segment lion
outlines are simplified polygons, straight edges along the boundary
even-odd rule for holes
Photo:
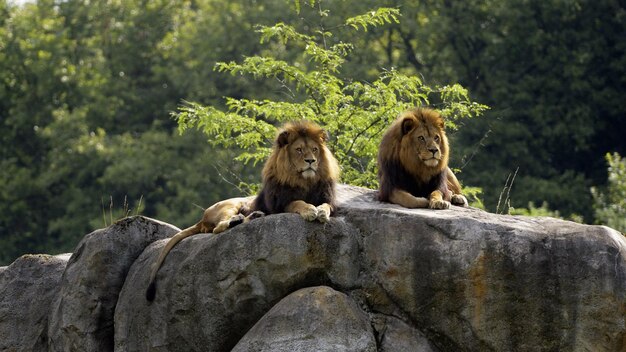
[[[311,122],[302,121],[287,123],[278,133],[271,153],[262,171],[262,188],[257,196],[227,199],[219,202],[206,209],[202,219],[194,225],[174,235],[162,250],[151,271],[146,297],[147,301],[153,301],[156,294],[156,275],[170,250],[184,238],[200,233],[219,233],[239,224],[244,223],[265,215],[281,213],[297,213],[307,221],[328,222],[335,209],[335,186],[338,179],[340,170],[336,160],[326,145],[328,137],[324,130]]]
[[[462,194],[460,183],[448,166],[449,147],[444,128],[444,122],[440,114],[434,110],[426,108],[417,108],[401,113],[384,134],[379,149],[378,155],[379,201],[390,202],[408,208],[448,209],[450,205],[467,206],[467,200]]]

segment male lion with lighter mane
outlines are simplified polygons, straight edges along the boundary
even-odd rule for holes
[[[288,212],[298,214],[308,221],[316,220],[325,223],[335,211],[335,184],[339,177],[339,165],[326,145],[328,137],[325,131],[313,123],[303,121],[288,123],[280,130],[269,158],[265,164],[262,173],[262,189],[257,196],[230,199],[218,202],[205,210],[202,220],[173,236],[162,250],[157,260],[153,266],[146,295],[147,301],[153,301],[156,294],[156,275],[170,250],[184,238],[200,233],[220,233],[234,226],[264,215]]]
[[[444,122],[440,114],[432,109],[424,108],[415,108],[401,114],[388,129],[382,139],[378,154],[379,201],[390,202],[409,208],[449,209],[450,204],[462,206],[467,206],[467,200],[461,193],[461,187],[457,179],[448,166],[449,150],[448,142],[444,128]]]

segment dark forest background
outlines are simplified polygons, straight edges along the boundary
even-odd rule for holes
[[[307,24],[308,11],[294,11],[297,2],[281,0],[199,0],[193,1],[147,0],[44,0],[20,5],[0,0],[0,264],[7,264],[23,253],[57,253],[71,251],[83,235],[126,215],[142,214],[183,227],[198,221],[203,209],[218,200],[241,194],[239,182],[259,182],[259,166],[232,161],[239,151],[212,147],[202,133],[190,130],[181,135],[171,114],[185,101],[224,107],[224,97],[280,96],[264,81],[214,71],[216,61],[241,61],[244,56],[269,55],[271,50],[283,50],[282,56],[290,56],[290,47],[269,48],[260,44],[255,25],[272,25],[278,22]],[[451,135],[452,163],[464,185],[481,188],[480,198],[486,211],[558,216],[587,223],[603,223],[625,231],[626,164],[620,155],[626,155],[626,12],[623,2],[615,0],[473,0],[369,1],[318,1],[331,16],[350,17],[384,6],[400,9],[399,22],[359,32],[350,38],[355,52],[341,70],[357,81],[373,81],[380,70],[393,68],[406,74],[419,76],[426,84],[443,86],[459,83],[469,90],[471,99],[491,107],[481,117],[465,120]]]

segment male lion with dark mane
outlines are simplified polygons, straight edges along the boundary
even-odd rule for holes
[[[205,210],[202,220],[173,236],[162,250],[157,260],[153,266],[146,295],[148,301],[154,300],[156,293],[156,275],[170,250],[184,238],[200,233],[220,233],[234,226],[264,215],[288,212],[298,214],[308,221],[317,220],[324,223],[329,220],[335,209],[335,185],[339,175],[338,163],[326,145],[327,135],[323,129],[311,122],[292,122],[285,125],[276,138],[272,152],[262,171],[262,189],[257,196],[230,199],[218,202]]]
[[[451,203],[455,205],[466,206],[468,201],[461,193],[461,187],[457,179],[448,167],[449,149],[448,142],[444,128],[444,122],[440,114],[433,110],[425,108],[415,108],[401,114],[388,129],[382,139],[378,154],[379,201],[394,203],[409,208],[449,209]]]

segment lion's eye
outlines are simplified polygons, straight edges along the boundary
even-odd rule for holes
[[[426,139],[422,136],[419,136],[418,139],[419,141],[424,142],[425,140]]]
[[[437,143],[440,139],[438,135],[436,135],[434,139]]]
[[[317,153],[318,152],[318,148],[316,147],[315,147],[312,149],[313,153]]]
[[[301,154],[302,152],[302,148],[298,147],[297,149],[296,147],[296,151]]]

